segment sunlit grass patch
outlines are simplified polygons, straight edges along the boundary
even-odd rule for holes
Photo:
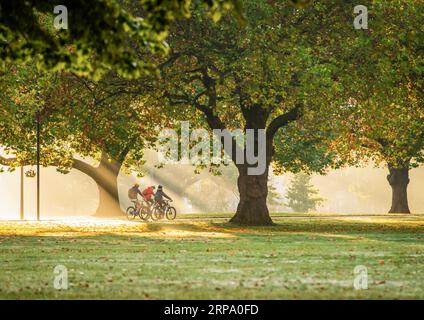
[[[105,224],[69,224],[62,222],[47,221],[45,222],[0,222],[0,236],[29,236],[52,237],[68,237],[110,235],[121,236],[119,235],[146,237],[161,238],[177,238],[204,237],[209,238],[232,237],[232,233],[226,232],[221,228],[214,227],[213,225],[203,222],[181,223],[173,223],[169,222],[159,223],[146,223],[128,222]]]

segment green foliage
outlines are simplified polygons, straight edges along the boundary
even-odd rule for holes
[[[162,122],[161,114],[157,110],[149,108],[143,98],[143,90],[138,87],[136,88],[128,81],[119,77],[113,73],[108,73],[100,81],[96,82],[70,74],[62,74],[61,80],[66,94],[61,103],[62,111],[67,119],[67,130],[72,133],[75,151],[84,156],[90,156],[104,152],[112,159],[124,164],[128,167],[138,167],[143,164],[143,149],[151,144],[157,134],[156,126],[161,126]]]
[[[345,104],[346,108],[342,116],[343,140],[336,144],[340,156],[355,160],[372,159],[376,164],[385,163],[398,168],[416,167],[424,162],[424,141],[423,72],[424,68],[422,28],[422,17],[424,13],[424,4],[420,1],[400,1],[377,1],[367,4],[370,15],[369,30],[358,30],[356,37],[352,37],[342,53],[350,58],[341,61],[345,72],[340,78],[341,85],[350,98]]]
[[[316,172],[321,174],[325,174],[328,168],[337,168],[345,164],[339,160],[333,146],[334,141],[337,137],[334,128],[323,126],[325,120],[321,121],[317,130],[316,118],[310,124],[305,121],[300,121],[291,124],[284,128],[280,129],[275,138],[275,152],[273,166],[274,172],[280,174],[289,171],[294,173],[303,172],[311,173]]]
[[[153,0],[128,0],[124,1],[106,0],[64,0],[59,3],[67,7],[69,17],[68,28],[56,30],[53,25],[54,14],[53,9],[59,2],[50,0],[2,0],[0,4],[0,70],[4,70],[7,63],[25,63],[34,59],[40,69],[56,71],[64,69],[97,79],[111,68],[128,77],[137,77],[153,68],[151,63],[145,59],[146,54],[167,53],[167,46],[164,41],[167,35],[170,24],[176,19],[189,17],[191,0],[169,0],[165,1]],[[209,0],[201,2],[206,3],[213,18],[218,19],[221,12],[231,10],[236,2],[229,0]]]
[[[5,152],[14,155],[14,161],[8,163],[9,170],[13,170],[17,165],[35,163],[36,151],[36,130],[37,116],[40,120],[43,150],[42,164],[55,163],[60,168],[66,166],[70,156],[70,149],[66,147],[67,143],[68,132],[63,130],[65,118],[57,109],[62,93],[60,84],[57,75],[47,74],[38,71],[32,65],[22,66],[9,66],[6,73],[0,79],[0,99],[1,103],[0,114],[0,142]],[[45,120],[49,113],[53,115]]]
[[[152,144],[157,134],[157,128],[163,126],[164,115],[157,110],[146,107],[140,81],[136,88],[127,80],[123,79],[112,73],[107,74],[97,82],[68,73],[53,73],[39,72],[32,64],[21,66],[9,66],[8,71],[0,80],[0,96],[3,106],[0,110],[2,116],[0,120],[0,143],[13,161],[1,161],[13,170],[18,164],[35,164],[35,134],[37,113],[40,115],[41,131],[41,163],[46,166],[51,165],[56,166],[60,172],[67,172],[73,165],[74,158],[78,156],[91,157],[99,160],[102,153],[107,156],[110,161],[122,164],[127,168],[139,169],[143,162],[143,150]]]
[[[304,212],[306,213],[312,210],[316,210],[320,206],[325,199],[318,197],[319,191],[313,187],[314,186],[310,183],[311,177],[309,175],[302,173],[300,174],[296,174],[292,180],[287,192],[286,196],[287,200],[287,206],[291,208],[295,212]]]
[[[416,1],[364,1],[370,12],[369,30],[355,30],[352,25],[354,1],[335,2],[329,1],[312,2],[301,11],[286,1],[243,0],[243,26],[234,15],[225,13],[235,7],[240,9],[240,3],[227,1],[152,0],[115,2],[111,0],[69,3],[69,30],[52,29],[52,1],[1,1],[3,13],[0,17],[0,102],[0,142],[7,150],[18,155],[12,166],[35,161],[35,120],[37,113],[41,115],[42,123],[43,164],[55,164],[65,171],[70,167],[73,155],[98,156],[103,151],[120,161],[125,156],[127,167],[140,167],[143,147],[153,145],[158,128],[175,124],[177,119],[189,120],[197,127],[222,125],[227,128],[269,128],[273,120],[301,105],[300,119],[279,127],[273,141],[272,158],[276,172],[325,172],[325,168],[357,163],[365,158],[398,166],[417,166],[423,162],[424,120],[422,99],[423,59],[420,33],[423,4]],[[157,81],[152,75],[140,76],[158,61],[161,78]],[[76,72],[48,73],[39,68],[51,70],[67,69]],[[120,76],[138,77],[130,82]],[[168,53],[166,58],[159,53]]]
[[[340,166],[331,147],[336,136],[331,116],[337,114],[339,106],[349,97],[342,95],[337,76],[344,71],[338,65],[340,57],[335,54],[333,47],[349,33],[354,33],[353,28],[345,17],[354,9],[349,5],[337,4],[327,1],[312,4],[300,11],[285,1],[247,1],[242,1],[245,24],[242,28],[231,15],[226,15],[216,24],[207,19],[203,8],[195,8],[191,19],[176,22],[168,40],[170,47],[170,57],[161,64],[161,77],[157,99],[166,105],[174,119],[189,119],[198,126],[253,129],[270,127],[274,119],[291,111],[297,106],[301,106],[301,119],[295,124],[285,123],[277,126],[277,135],[267,143],[275,142],[275,167],[282,171],[295,171],[307,170],[323,172],[329,166]],[[322,25],[329,26],[323,34]]]

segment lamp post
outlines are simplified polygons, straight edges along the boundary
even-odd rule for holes
[[[37,219],[39,222],[40,218],[40,116],[39,112],[37,112],[36,119],[37,120],[36,131],[37,157],[36,161],[37,163],[37,174],[36,172],[37,178]]]
[[[23,220],[24,218],[24,169],[23,165],[21,165],[20,172],[21,179],[20,184],[20,219]]]

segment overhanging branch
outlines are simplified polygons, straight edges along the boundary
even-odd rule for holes
[[[90,175],[95,168],[89,164],[83,161],[74,158],[73,160],[72,167],[73,168],[78,170],[89,175]],[[0,156],[0,165],[6,166],[10,166],[16,162],[17,158],[15,157],[11,158],[3,157],[5,156]],[[26,166],[35,165],[35,161],[28,160],[26,160],[18,163],[20,165]],[[50,164],[48,165],[50,166],[58,166],[60,161],[56,161]]]
[[[297,104],[294,108],[287,112],[279,116],[272,120],[268,127],[266,131],[267,139],[272,139],[275,135],[279,128],[283,127],[296,120],[300,118],[301,112],[301,106]]]

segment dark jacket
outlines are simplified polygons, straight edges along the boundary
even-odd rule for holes
[[[162,190],[157,190],[157,192],[155,194],[155,200],[158,201],[162,201],[164,196],[166,198],[169,200],[173,200]]]

